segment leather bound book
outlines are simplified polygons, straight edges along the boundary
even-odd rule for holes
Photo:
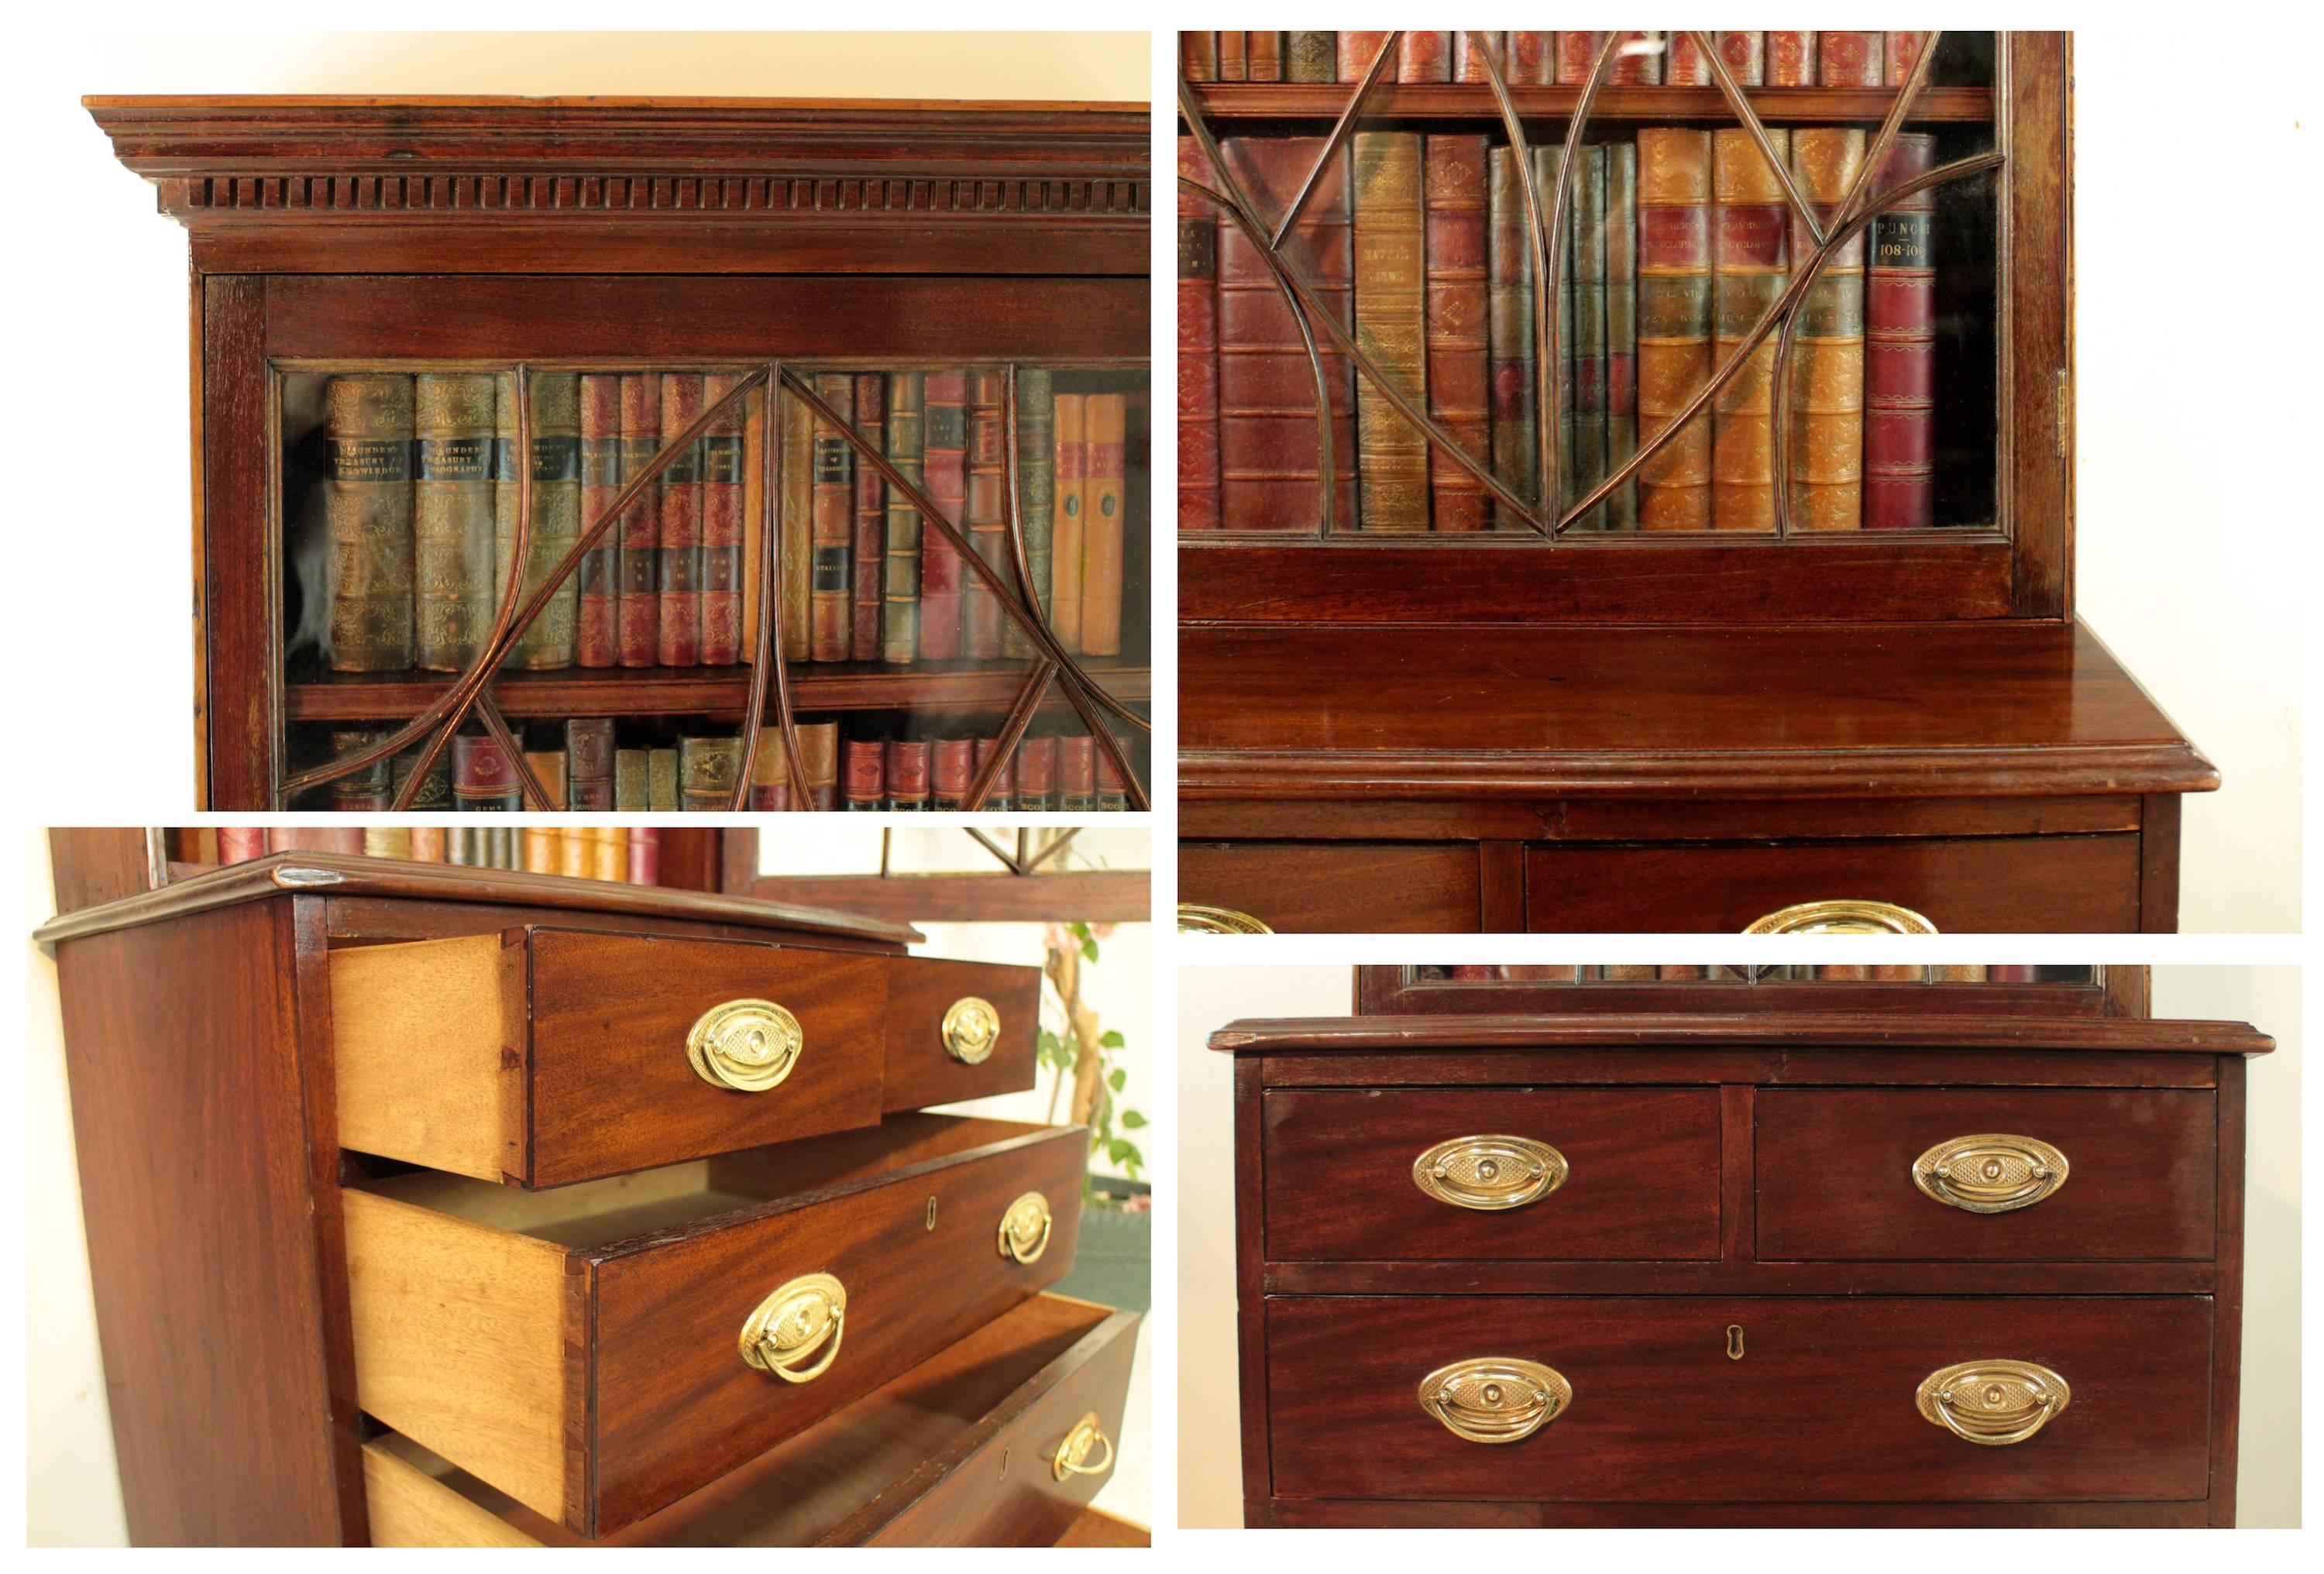
[[[1767,34],[1762,31],[1736,31],[1715,32],[1714,41],[1720,58],[1736,84],[1742,87],[1758,87],[1766,84]]]
[[[614,722],[610,719],[570,719],[565,723],[567,798],[569,808],[580,812],[605,812],[616,808],[614,772]]]
[[[1222,31],[1216,33],[1216,46],[1218,79],[1222,82],[1240,83],[1248,80],[1248,53],[1247,32],[1240,31]]]
[[[628,829],[623,826],[591,827],[583,832],[588,856],[588,878],[614,882],[626,880],[628,873]]]
[[[1544,486],[1545,510],[1555,518],[1573,501],[1573,433],[1576,404],[1573,306],[1574,291],[1572,227],[1570,218],[1566,226],[1552,239],[1563,254],[1557,269],[1558,287],[1554,305],[1557,314],[1555,341],[1558,350],[1559,474],[1546,479]],[[1550,203],[1560,178],[1563,149],[1559,145],[1532,148],[1536,189]]]
[[[413,486],[414,380],[406,374],[332,376],[325,386],[325,438],[329,467],[324,504],[330,548],[329,662],[335,671],[403,671],[413,664],[414,595]]]
[[[852,660],[875,663],[882,658],[883,575],[886,530],[886,482],[872,464],[855,462],[853,483],[854,511],[852,547],[853,597],[849,643]],[[854,424],[859,434],[876,449],[885,452],[884,375],[874,373],[857,374],[854,379]]]
[[[1540,86],[1554,85],[1558,60],[1555,32],[1511,30],[1507,34],[1508,47],[1503,58],[1505,78],[1510,86],[1532,85]]]
[[[1622,32],[1615,60],[1610,63],[1608,80],[1612,85],[1658,85],[1664,81],[1664,44],[1661,32],[1634,31]]]
[[[447,861],[447,830],[440,825],[411,828],[409,857],[415,861],[443,863]]]
[[[681,806],[679,792],[679,753],[675,748],[656,748],[648,752],[648,809],[652,812],[677,812]]]
[[[1870,229],[1866,282],[1865,404],[1863,446],[1863,522],[1867,529],[1926,529],[1933,526],[1934,279],[1932,245],[1934,191],[1922,191],[1874,217]],[[1934,161],[1934,139],[1928,134],[1904,133],[1895,139],[1883,169],[1872,179],[1876,191],[1886,190],[1929,170]]]
[[[1218,219],[1206,205],[1191,198],[1182,200],[1177,223],[1178,461],[1178,522],[1180,529],[1213,529],[1220,525],[1219,430],[1219,307],[1217,287]],[[1178,174],[1207,181],[1212,176],[1206,161],[1193,136],[1177,138]]]
[[[779,526],[779,643],[782,655],[788,661],[807,661],[811,651],[814,487],[813,417],[803,402],[795,397],[780,400],[780,508]]]
[[[1447,82],[1452,79],[1452,34],[1449,32],[1405,31],[1400,39],[1395,79],[1406,83]]]
[[[774,544],[770,536],[768,484],[771,479],[761,461],[768,449],[769,402],[764,391],[744,398],[740,449],[740,544],[735,555],[735,579],[738,611],[737,661],[746,663],[756,661],[761,578]],[[718,571],[715,548],[706,547],[706,584]],[[711,603],[706,591],[706,648],[710,637]]]
[[[832,722],[797,725],[796,730],[803,769],[807,773],[805,808],[816,811],[832,811],[837,807],[839,754],[838,723]]]
[[[1746,131],[1736,126],[1713,132],[1714,365],[1724,364],[1787,282],[1789,216],[1779,177]],[[1753,351],[1746,369],[1714,400],[1713,529],[1771,533],[1775,528],[1771,372],[1776,346],[1772,333]],[[1779,159],[1788,157],[1788,131],[1777,127],[1767,133]]]
[[[363,833],[364,854],[367,857],[410,861],[411,847],[411,832],[409,828],[375,826],[365,828]]]
[[[1080,651],[1099,657],[1120,654],[1124,574],[1127,400],[1123,394],[1089,394],[1085,406],[1086,471],[1084,491],[1084,525]]]
[[[569,807],[567,796],[567,755],[561,750],[526,751],[524,758],[533,775],[547,794],[549,810],[563,811]]]
[[[1126,812],[1128,808],[1127,796],[1122,778],[1107,754],[1099,750],[1095,755],[1096,788],[1094,807],[1098,812]]]
[[[699,440],[686,446],[659,477],[659,545],[657,556],[657,662],[663,667],[699,666],[703,457]],[[670,446],[702,415],[704,383],[697,373],[664,373],[660,391],[660,435],[663,446]]]
[[[1431,134],[1425,143],[1426,383],[1430,415],[1471,456],[1489,465],[1491,451],[1491,402],[1488,371],[1487,139],[1482,134]],[[1489,528],[1492,499],[1480,483],[1442,454],[1430,454],[1432,519],[1437,531],[1474,532]]]
[[[742,574],[747,504],[745,478],[748,469],[746,394],[715,419],[698,445],[701,459],[701,527],[698,659],[703,666],[730,666],[744,659]],[[723,373],[707,375],[703,387],[706,408],[728,395],[741,381],[740,373]]]
[[[1567,262],[1572,284],[1572,309],[1563,348],[1572,367],[1570,437],[1564,455],[1570,502],[1576,502],[1604,480],[1608,451],[1608,360],[1605,150],[1602,144],[1587,144],[1578,151],[1571,196],[1571,239]],[[1579,529],[1603,530],[1608,512],[1601,504],[1576,524]]]
[[[1069,653],[1081,650],[1087,490],[1087,395],[1059,393],[1054,399],[1054,465],[1056,501],[1052,550],[1050,629],[1061,647]]]
[[[680,805],[687,812],[726,812],[731,806],[741,766],[741,740],[734,736],[681,736],[678,748]]]
[[[853,523],[853,452],[838,428],[818,419],[815,427],[813,469],[813,567],[810,610],[811,629],[810,658],[817,662],[845,661],[851,651],[851,566]],[[816,395],[843,420],[853,422],[853,379],[847,373],[822,373],[814,378]]]
[[[1708,58],[1698,43],[1695,32],[1692,30],[1674,30],[1665,34],[1665,54],[1664,60],[1664,83],[1672,86],[1711,86],[1712,78]]]
[[[542,373],[530,377],[531,411],[532,513],[522,594],[527,603],[567,553],[580,534],[579,378],[572,373]],[[576,573],[560,583],[531,625],[515,640],[508,664],[527,669],[561,669],[575,665],[579,588]],[[514,539],[518,493],[513,469],[496,485],[496,603],[504,591]],[[501,420],[510,437],[513,439],[512,420]]]
[[[995,368],[978,368],[968,373],[965,410],[965,475],[964,527],[981,562],[1009,575],[1006,523],[1006,474],[1002,409],[1005,394],[1003,374]],[[963,654],[973,659],[993,659],[1001,654],[1001,609],[989,584],[962,565]]]
[[[621,428],[622,380],[619,375],[591,373],[578,378],[581,468],[579,505],[584,529],[602,517],[621,490],[622,470]],[[617,590],[616,557],[621,528],[616,524],[601,536],[576,568],[577,605],[576,640],[576,664],[587,668],[610,668],[617,664]]]
[[[1286,80],[1296,83],[1329,83],[1336,80],[1336,35],[1331,32],[1303,31],[1287,32],[1286,49]]]
[[[966,483],[965,422],[966,373],[955,370],[926,373],[924,382],[924,465],[928,499],[956,526],[964,519]],[[929,659],[953,659],[962,655],[962,567],[955,551],[936,525],[924,522],[920,567],[919,655]]]
[[[884,766],[885,807],[897,812],[923,812],[928,809],[931,792],[931,745],[927,740],[893,740],[887,742]]]
[[[1637,288],[1636,207],[1637,166],[1636,144],[1630,143],[1605,143],[1606,185],[1607,449],[1609,471],[1627,462],[1637,450],[1637,425],[1636,345]],[[1635,476],[1620,483],[1604,503],[1606,528],[1616,530],[1635,530],[1638,523],[1638,490]]]
[[[965,737],[934,741],[930,750],[930,808],[939,812],[962,810],[972,781],[977,756],[975,741]]]
[[[525,871],[553,874],[561,872],[563,835],[557,830],[526,826],[521,832],[521,855]]]
[[[1890,31],[1884,33],[1884,54],[1882,70],[1882,85],[1901,87],[1907,81],[1925,46],[1928,33],[1917,31]]]
[[[1476,32],[1463,29],[1452,34],[1452,79],[1458,82],[1488,83],[1490,79],[1486,68],[1484,50],[1488,45],[1506,66],[1508,32]]]
[[[374,813],[390,810],[392,799],[392,764],[387,757],[328,783],[327,800],[330,811],[345,813]],[[329,735],[333,759],[346,759],[381,741],[386,734],[375,729],[336,730]]]
[[[1637,132],[1638,279],[1637,367],[1639,442],[1649,444],[1705,382],[1711,369],[1712,309],[1710,222],[1711,133],[1671,126]],[[1711,424],[1708,410],[1700,413],[1640,467],[1639,528],[1643,530],[1701,530],[1711,526]]]
[[[1179,35],[1183,77],[1187,82],[1209,82],[1218,80],[1218,34],[1214,32],[1182,32]]]
[[[1555,35],[1557,85],[1579,87],[1586,84],[1606,35],[1603,32],[1559,31]]]
[[[614,754],[614,808],[620,812],[646,811],[651,806],[650,792],[650,751],[643,749],[617,749]]]
[[[483,840],[487,849],[486,859],[489,867],[512,870],[521,867],[518,853],[518,840],[516,827],[495,827],[473,833]]]
[[[410,812],[448,811],[455,807],[451,779],[451,752],[448,749],[440,751],[412,797],[409,806]],[[392,797],[400,796],[417,761],[419,745],[396,756],[392,763]]]
[[[222,828],[217,829],[218,861],[223,866],[254,860],[265,855],[267,832],[263,828]]]
[[[1360,83],[1388,41],[1389,33],[1386,31],[1342,31],[1336,33],[1338,80],[1343,83]],[[1388,79],[1394,80],[1395,71],[1392,63],[1387,73]]]
[[[1418,409],[1428,408],[1425,363],[1425,250],[1421,177],[1422,144],[1417,133],[1360,131],[1353,136],[1353,184],[1356,340],[1376,365]],[[1428,529],[1428,456],[1426,440],[1366,377],[1357,386],[1360,529],[1373,531],[1420,531]]]
[[[1218,228],[1219,452],[1221,523],[1231,530],[1312,529],[1319,516],[1320,456],[1314,375],[1295,317],[1253,244],[1231,224]],[[1350,323],[1354,267],[1349,157],[1342,152],[1326,167],[1284,251],[1340,323]],[[1323,138],[1237,138],[1222,144],[1222,158],[1264,218],[1286,212],[1323,145]],[[1315,333],[1333,405],[1335,529],[1353,529],[1357,522],[1356,373],[1320,327]]]
[[[881,658],[894,665],[910,663],[918,656],[921,553],[923,525],[919,513],[899,492],[886,500]],[[925,484],[923,373],[913,372],[891,373],[886,391],[885,455],[899,472],[916,484]]]
[[[982,806],[986,811],[1009,812],[1018,806],[1014,795],[1015,759],[1013,755],[1002,764],[990,786]],[[982,738],[974,741],[973,772],[982,772],[999,747],[998,739]]]
[[[476,833],[468,828],[455,827],[446,830],[446,863],[456,866],[473,866],[481,863]]]
[[[1531,257],[1517,152],[1506,145],[1492,147],[1488,155],[1489,216],[1488,249],[1488,366],[1492,462],[1495,474],[1521,497],[1533,498],[1539,481],[1535,419],[1536,398]],[[1507,529],[1523,528],[1508,504],[1493,500],[1494,528]]]
[[[877,812],[885,805],[885,743],[879,740],[851,739],[844,741],[844,769],[842,781],[842,806],[848,812]]]
[[[1765,85],[1770,87],[1811,87],[1816,85],[1816,32],[1800,31],[1770,31],[1764,32]]]
[[[1791,380],[1791,525],[1798,530],[1855,529],[1862,521],[1866,237],[1861,231],[1834,254],[1798,307]],[[1805,199],[1827,223],[1853,182],[1866,154],[1867,133],[1858,127],[1800,127],[1792,132],[1792,159],[1795,183]],[[1805,255],[1806,237],[1794,236],[1794,251]]]
[[[420,373],[414,378],[418,465],[413,502],[416,600],[415,663],[425,670],[462,671],[477,654],[493,620],[494,540],[493,485],[497,379],[489,373]]]
[[[1817,85],[1828,87],[1859,87],[1881,86],[1885,51],[1885,32],[1850,31],[1847,32],[1820,32],[1817,35]]]
[[[1246,79],[1252,82],[1279,82],[1284,80],[1284,33],[1277,32],[1248,32],[1246,35]]]
[[[487,733],[456,733],[451,742],[453,787],[456,806],[465,812],[513,812],[521,808],[521,792],[514,764],[497,740]]]
[[[1031,583],[1029,589],[1046,618],[1053,600],[1054,542],[1056,500],[1055,394],[1053,374],[1045,368],[1019,367],[1017,378],[1017,427],[1019,522]],[[1036,649],[1013,618],[1004,618],[1001,636],[1003,656],[1029,658]],[[1014,582],[1013,572],[1004,569],[1004,576]]]
[[[647,667],[656,665],[659,615],[659,585],[660,522],[659,492],[650,486],[624,513],[617,529],[616,567],[617,661],[622,667]],[[631,373],[621,378],[621,476],[624,483],[641,474],[658,455],[661,445],[661,377],[655,373]]]
[[[1088,734],[1063,736],[1056,740],[1056,808],[1061,812],[1093,812],[1095,808],[1094,739]]]
[[[748,806],[753,812],[785,812],[790,808],[789,763],[779,725],[770,723],[762,727],[752,764],[752,784]]]
[[[1044,736],[1021,739],[1014,758],[1013,808],[1027,812],[1046,812],[1055,809],[1056,738]]]
[[[1994,964],[1985,969],[1985,980],[1995,983],[2030,984],[2039,981],[2039,966],[2028,964]]]
[[[279,826],[266,831],[266,850],[269,853],[292,851],[328,852],[358,855],[362,854],[364,833],[361,828]]]
[[[629,883],[647,886],[659,885],[659,829],[653,827],[633,826],[629,829],[627,852]]]

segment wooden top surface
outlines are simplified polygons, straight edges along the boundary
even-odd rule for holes
[[[519,871],[295,851],[274,854],[172,881],[164,887],[59,915],[35,931],[35,940],[47,943],[292,892],[489,904],[720,923],[803,936],[839,936],[904,945],[925,938],[913,927],[828,910],[703,892]]]
[[[1360,793],[1464,798],[1533,796],[1811,797],[2125,794],[2213,790],[2218,775],[2085,626],[2034,621],[1978,622],[1691,627],[1654,625],[1183,627],[1180,632],[1180,788],[1187,799],[1328,798]]]
[[[1396,1016],[1235,1020],[1212,1033],[1208,1046],[1222,1053],[1351,1053],[1536,1049],[1592,1046],[1687,1049],[1744,1045],[1864,1049],[1950,1049],[2263,1054],[2273,1049],[2273,1040],[2245,1023],[2115,1017],[2037,1018],[1993,1016],[1919,1016],[1891,1012],[1874,1015],[1817,1013],[1812,1015],[1676,1013],[1627,1015]]]

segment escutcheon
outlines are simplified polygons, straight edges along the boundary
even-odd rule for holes
[[[1914,1184],[1925,1194],[1947,1205],[1974,1213],[1995,1214],[2028,1207],[2055,1193],[2067,1181],[2070,1167],[2064,1153],[2049,1143],[2015,1134],[1987,1133],[1955,1137],[1930,1147],[1912,1164]]]
[[[744,999],[726,1001],[706,1011],[690,1027],[687,1041],[687,1062],[704,1081],[722,1089],[761,1093],[781,1083],[796,1067],[803,1048],[803,1034],[798,1019],[781,1005],[761,999]]]
[[[765,1299],[744,1322],[740,1339],[740,1354],[746,1365],[793,1383],[808,1383],[827,1370],[841,1349],[847,1297],[843,1284],[830,1274],[816,1273],[789,1280]]]
[[[1486,1211],[1506,1210],[1526,1206],[1558,1189],[1566,1180],[1571,1169],[1563,1154],[1545,1143],[1508,1135],[1474,1135],[1448,1139],[1425,1151],[1413,1162],[1413,1180],[1419,1190],[1432,1198],[1461,1208]]]
[[[2036,1434],[2070,1403],[2070,1386],[2058,1373],[2034,1363],[2007,1359],[1987,1359],[1960,1363],[1932,1373],[1917,1386],[1915,1404],[1923,1419],[1945,1427],[1968,1441],[1985,1446],[2008,1446],[2025,1441]]]
[[[1052,1220],[1050,1208],[1041,1192],[1027,1192],[1012,1201],[1004,1212],[998,1229],[999,1253],[1021,1265],[1029,1265],[1040,1259],[1051,1237]]]
[[[1477,1358],[1452,1363],[1429,1374],[1418,1385],[1420,1406],[1456,1435],[1472,1442],[1489,1444],[1512,1443],[1528,1437],[1565,1412],[1572,1397],[1572,1385],[1557,1371],[1543,1364],[1513,1358]]]
[[[953,1003],[943,1019],[941,1029],[942,1043],[949,1054],[964,1064],[976,1065],[987,1060],[999,1042],[1002,1025],[996,1008],[989,1002],[977,997],[965,997]]]

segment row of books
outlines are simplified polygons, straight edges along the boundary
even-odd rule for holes
[[[1925,32],[1718,32],[1710,37],[1731,77],[1740,86],[1864,87],[1902,85],[1918,62]],[[1385,31],[1364,32],[1221,32],[1180,33],[1183,73],[1189,82],[1355,82],[1361,81],[1390,36]],[[1605,32],[1485,32],[1510,86],[1580,86],[1586,82],[1608,35]],[[1693,32],[1626,32],[1608,78],[1614,84],[1710,86],[1714,78]],[[1474,32],[1403,32],[1385,79],[1406,83],[1489,81]]]
[[[335,374],[323,387],[327,616],[309,620],[332,668],[342,671],[464,670],[484,645],[512,571],[518,502],[513,379],[489,372]],[[514,646],[509,665],[533,669],[725,666],[752,658],[762,531],[763,401],[754,393],[725,409],[599,539]],[[791,661],[904,663],[1030,657],[1033,648],[950,543],[828,424],[788,396],[781,401],[780,589],[782,651]],[[1031,586],[1065,650],[1102,657],[1121,652],[1127,425],[1144,394],[1058,392],[1047,370],[1019,371],[1019,501]],[[531,379],[532,520],[525,566],[527,597],[630,481],[742,381],[740,372],[538,373]],[[1005,531],[1004,372],[980,369],[816,374],[816,394],[945,513],[1008,584],[1016,583]]]
[[[1740,346],[1813,244],[1787,209],[1779,175],[1746,130],[1669,126],[1576,149],[1559,297],[1561,506],[1575,505],[1678,414]],[[1382,373],[1518,498],[1540,497],[1535,298],[1521,171],[1515,151],[1481,134],[1360,132],[1324,170],[1284,252]],[[1798,306],[1788,414],[1793,529],[1924,528],[1932,524],[1935,319],[1931,194],[1896,203],[1837,252]],[[1314,375],[1298,324],[1258,248],[1235,226],[1191,203],[1180,233],[1180,524],[1186,529],[1313,529],[1321,473]],[[1772,531],[1775,522],[1771,333],[1736,379],[1580,523],[1588,529]],[[1336,525],[1376,531],[1469,531],[1518,527],[1517,514],[1427,440],[1318,330],[1333,408]],[[1851,189],[1868,156],[1862,127],[1812,125],[1767,133],[1803,198],[1827,219]],[[1264,216],[1285,213],[1324,147],[1323,138],[1240,136],[1219,144],[1227,171]],[[1881,191],[1932,166],[1932,137],[1900,134],[1873,187]],[[1536,193],[1554,191],[1563,149],[1531,149]],[[1181,173],[1216,179],[1193,138],[1180,140]]]
[[[1781,964],[1760,966],[1597,964],[1514,965],[1460,965],[1425,970],[1435,977],[1455,982],[1519,981],[1550,983],[1702,981],[1727,983],[1784,982],[1996,983],[2024,984],[2054,981],[2089,981],[2089,969],[2018,965],[1940,964]]]
[[[805,787],[796,796],[782,733],[771,724],[761,728],[752,763],[747,808],[777,813],[791,809],[916,811],[962,809],[976,774],[999,749],[998,738],[892,736],[879,729],[843,739],[840,722],[828,721],[796,726]],[[592,717],[532,726],[521,757],[558,811],[729,812],[742,760],[739,735],[677,735],[669,746],[618,748],[613,720]],[[1122,779],[1090,734],[1042,732],[1020,738],[982,807],[998,811],[1111,811],[1128,807]],[[521,778],[507,750],[488,732],[458,732],[433,764],[410,805],[412,811],[519,812],[525,808]],[[324,790],[327,808],[346,814],[388,811],[419,759],[416,746],[330,783]],[[333,758],[355,755],[391,735],[383,731],[353,728],[330,734]]]
[[[321,851],[415,861],[526,870],[644,885],[659,884],[660,833],[653,827],[513,828],[421,826],[350,828],[281,827],[251,829],[221,827],[196,835],[215,838],[215,847],[203,847],[204,861],[227,866],[275,852],[296,851]]]

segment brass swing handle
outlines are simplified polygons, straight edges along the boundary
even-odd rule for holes
[[[1914,1159],[1911,1171],[1913,1183],[1924,1194],[1949,1206],[1978,1214],[1995,1214],[2029,1207],[2055,1193],[2067,1181],[2070,1167],[2062,1151],[2045,1141],[2014,1134],[1985,1133],[1956,1137],[1933,1146]]]
[[[1051,1210],[1044,1195],[1033,1191],[1019,1196],[1005,1210],[997,1229],[998,1254],[1020,1265],[1032,1265],[1042,1256],[1049,1241],[1053,1224]]]
[[[2036,1363],[1997,1358],[1965,1362],[1941,1368],[1923,1379],[1915,1392],[1915,1405],[1924,1419],[1943,1426],[1966,1441],[1984,1446],[2011,1446],[2032,1439],[2070,1403],[2070,1389],[2061,1375]]]
[[[1418,1398],[1422,1409],[1462,1440],[1483,1444],[1502,1444],[1523,1441],[1569,1409],[1573,1389],[1563,1375],[1545,1365],[1516,1358],[1488,1358],[1461,1360],[1432,1371],[1419,1385]]]
[[[792,1279],[766,1298],[745,1321],[740,1339],[740,1357],[747,1366],[795,1384],[809,1383],[829,1368],[841,1350],[846,1300],[844,1286],[834,1275],[820,1273]]]
[[[1268,925],[1250,915],[1229,908],[1183,902],[1177,907],[1176,929],[1181,934],[1270,934],[1275,933]]]
[[[1061,1482],[1074,1475],[1101,1476],[1111,1468],[1114,1454],[1112,1443],[1104,1432],[1098,1413],[1090,1412],[1078,1421],[1060,1443],[1052,1459],[1054,1478]],[[1102,1448],[1102,1456],[1093,1463],[1087,1459],[1093,1449]]]
[[[1533,1139],[1508,1135],[1472,1135],[1452,1138],[1428,1148],[1413,1162],[1413,1182],[1425,1195],[1454,1206],[1483,1212],[1520,1209],[1563,1186],[1571,1171],[1567,1159],[1553,1146]]]
[[[1876,900],[1843,899],[1811,902],[1785,907],[1755,920],[1740,932],[1747,934],[1829,933],[1932,934],[1941,932],[1923,916],[1902,906]]]
[[[763,999],[738,999],[713,1007],[699,1017],[688,1031],[686,1045],[688,1063],[697,1076],[715,1087],[750,1093],[764,1092],[781,1083],[794,1070],[803,1051],[803,1031],[798,1018],[781,1005]]]

